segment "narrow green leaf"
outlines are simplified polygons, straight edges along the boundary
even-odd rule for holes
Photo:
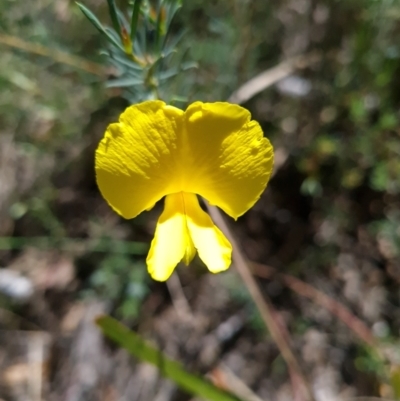
[[[177,46],[179,43],[187,33],[187,31],[183,29],[183,30],[176,35],[167,42],[166,42],[164,38],[163,49],[163,53],[166,57],[170,54],[176,51]]]
[[[118,17],[121,27],[124,27],[127,32],[130,31],[130,25],[127,19],[124,14],[121,10],[117,8],[117,13]]]
[[[110,88],[117,87],[129,87],[137,85],[143,84],[144,82],[143,78],[129,77],[122,77],[124,78],[119,78],[107,81],[106,83],[106,87]]]
[[[169,48],[162,52],[160,58],[162,59],[166,59],[170,56],[177,53],[177,49],[175,48]]]
[[[162,24],[162,13],[163,5],[161,0],[159,0],[158,3],[157,15],[157,19],[155,28],[155,32],[154,43],[156,54],[159,53],[160,49],[160,40],[163,33]]]
[[[145,28],[146,24],[146,20],[144,19],[143,23],[143,27],[140,28],[142,29],[138,29],[137,32],[136,38],[134,42],[134,48],[135,54],[139,55],[139,57],[141,53],[142,60],[144,58],[147,50],[146,35],[146,30]]]
[[[162,66],[162,62],[164,61],[164,56],[162,53],[153,63],[149,68],[147,74],[149,75],[147,76],[152,76],[152,75],[157,73],[157,71],[160,71]]]
[[[101,23],[98,19],[87,7],[82,4],[78,2],[75,2],[83,13],[94,26],[102,33],[104,33],[104,28]]]
[[[139,92],[134,90],[134,88],[126,88],[125,91],[126,91],[126,95],[125,95],[129,102],[132,104],[138,103],[144,100],[142,96],[144,95],[141,92],[139,95]]]
[[[115,0],[107,0],[109,11],[113,26],[115,31],[117,32],[121,39],[122,39],[120,21],[119,21],[117,8],[115,2]]]
[[[179,68],[174,67],[164,71],[162,71],[158,74],[158,78],[160,82],[167,80],[177,75],[181,72],[186,71],[193,68],[198,68],[198,64],[195,62],[188,61],[181,64]]]
[[[168,69],[160,68],[160,72],[158,72],[157,78],[161,86],[161,84],[165,84],[165,81],[171,80],[172,82],[171,78],[172,78],[182,73],[183,73],[189,69],[197,67],[197,63],[193,62],[183,62],[183,58],[181,56],[178,60],[174,60],[174,64],[178,66],[179,67],[173,67]],[[187,102],[187,100],[184,101],[179,97],[177,98],[179,102]]]
[[[108,316],[100,316],[96,322],[106,336],[113,340],[131,354],[136,357],[157,367],[163,376],[172,380],[181,388],[190,393],[204,398],[211,401],[240,401],[237,397],[229,393],[218,388],[204,378],[187,372],[180,364],[166,356],[162,351],[158,350],[143,340],[141,336],[130,330],[114,319]]]
[[[159,81],[162,81],[167,80],[175,76],[179,73],[179,69],[174,67],[168,70],[164,71],[161,72],[158,76]]]
[[[116,40],[114,36],[110,34],[109,30],[106,29],[110,29],[105,27],[104,27],[95,15],[86,7],[82,4],[78,2],[76,2],[76,3],[82,12],[101,34],[105,35],[109,41],[110,42],[118,48],[123,51],[125,51],[124,50],[120,43]]]
[[[104,27],[104,33],[110,41],[113,44],[120,50],[125,53],[125,49],[124,49],[123,45],[121,45],[119,36],[118,35],[113,29],[108,27]]]
[[[189,101],[188,97],[184,96],[176,95],[172,97],[170,101],[171,105],[173,105],[177,103],[187,103]]]
[[[142,48],[141,42],[137,37],[133,44],[134,54],[142,59],[145,59],[145,54]]]
[[[129,59],[124,55],[125,56],[120,56],[114,53],[104,51],[99,54],[104,55],[109,58],[110,63],[111,62],[122,71],[127,71],[132,75],[137,76],[141,73],[143,72],[143,67],[133,61],[134,60]]]
[[[178,11],[182,6],[182,1],[174,0],[164,0],[166,12],[165,30],[165,34],[164,43],[171,27],[172,22],[175,16]]]
[[[134,42],[136,34],[137,26],[138,26],[138,22],[140,11],[141,4],[142,0],[135,0],[134,2],[132,15],[131,22],[131,30],[130,35],[132,42]]]
[[[186,61],[188,62],[183,62],[180,67],[182,71],[184,71],[195,68],[198,68],[198,63],[193,61]]]

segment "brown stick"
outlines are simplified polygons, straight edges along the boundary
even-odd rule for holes
[[[285,61],[255,76],[237,89],[229,98],[229,102],[233,103],[242,104],[259,93],[283,79],[292,74],[298,69],[304,68],[313,64],[320,60],[321,58],[320,54],[316,53],[309,53],[311,54],[301,55]]]
[[[305,398],[309,401],[315,401],[311,388],[303,372],[297,359],[292,350],[288,341],[286,330],[282,330],[281,325],[274,316],[276,313],[270,301],[266,296],[262,294],[251,272],[247,261],[241,251],[238,244],[229,229],[221,213],[217,208],[206,203],[209,212],[217,226],[221,229],[231,243],[233,250],[233,258],[236,268],[247,287],[249,292],[259,311],[272,337],[275,342],[288,366],[296,375],[301,381],[303,385],[303,391]]]
[[[377,344],[375,337],[365,323],[356,316],[347,308],[342,304],[312,286],[297,278],[290,275],[277,273],[276,269],[272,267],[257,263],[251,262],[253,273],[255,275],[262,278],[270,278],[274,276],[286,286],[298,294],[305,297],[309,298],[317,304],[323,307],[341,320],[363,341],[370,346],[376,348]]]
[[[221,213],[216,207],[212,206],[205,202],[209,212],[213,219],[223,232],[231,243],[233,248],[233,259],[240,275],[248,288],[249,292],[274,340],[290,370],[299,380],[303,385],[304,395],[308,401],[315,401],[313,393],[308,381],[303,373],[299,363],[289,344],[289,334],[282,322],[277,317],[277,313],[274,309],[268,297],[262,294],[252,274],[248,263],[232,234]],[[319,60],[320,54],[310,54],[296,57],[290,60],[285,61],[270,69],[263,72],[247,82],[232,94],[228,100],[230,102],[239,104],[243,103],[258,93],[264,90],[286,77],[292,74],[296,69],[305,67]]]

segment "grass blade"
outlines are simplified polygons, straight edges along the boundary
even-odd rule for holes
[[[141,336],[130,330],[116,320],[108,316],[101,316],[96,321],[97,325],[101,328],[102,332],[109,338],[113,340],[131,354],[142,361],[147,362],[157,367],[163,376],[172,380],[182,389],[190,393],[211,401],[240,401],[237,397],[218,388],[204,378],[189,373],[178,363],[172,360],[163,353],[144,341]]]
[[[32,247],[45,250],[50,249],[58,249],[62,251],[74,253],[91,252],[119,253],[123,254],[142,255],[148,251],[148,244],[139,242],[116,240],[105,238],[79,239],[69,238],[62,238],[58,239],[51,237],[0,237],[0,250],[15,250],[24,249],[28,247]]]

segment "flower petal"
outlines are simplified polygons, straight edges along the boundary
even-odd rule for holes
[[[207,199],[210,203],[218,206],[233,218],[237,218],[253,206],[265,188],[271,174],[273,163],[273,149],[268,139],[264,137],[260,125],[255,121],[251,121],[251,115],[247,110],[237,105],[222,102],[212,103],[206,103],[196,102],[189,106],[185,113],[186,142],[181,155],[185,170],[184,187],[183,191],[196,193]]]
[[[182,193],[176,193],[165,197],[165,208],[158,221],[156,228],[155,235],[152,241],[149,253],[147,259],[148,270],[153,279],[159,281],[164,281],[168,279],[177,265],[183,258],[185,262],[189,263],[196,253],[191,239],[188,232],[184,203]]]
[[[119,123],[110,125],[96,152],[96,172],[98,185],[103,196],[114,209],[125,218],[133,218],[144,210],[150,209],[159,199],[170,193],[187,192],[199,194],[235,218],[247,211],[257,200],[268,182],[273,164],[273,151],[268,139],[264,138],[259,123],[250,120],[250,113],[240,106],[227,103],[193,103],[185,112],[159,101],[149,101],[129,107],[121,116]]]
[[[231,263],[232,246],[221,231],[214,225],[209,215],[201,209],[196,195],[191,193],[183,193],[184,203],[187,219],[187,225],[190,237],[192,238],[194,245],[198,252],[201,259],[212,273],[217,273],[228,269]]]
[[[194,245],[193,241],[190,235],[189,230],[188,232],[187,230],[187,240],[185,253],[182,259],[183,263],[187,266],[189,265],[195,256],[196,254],[196,249]],[[187,219],[186,221],[186,229],[188,230],[188,229],[187,226]]]
[[[167,106],[161,101],[148,101],[127,108],[120,118],[119,123],[109,125],[103,139],[97,148],[95,166],[98,185],[103,196],[114,210],[126,218],[133,218],[143,211],[150,208],[165,195],[172,192],[177,192],[175,188],[177,184],[177,168],[179,147],[178,142],[182,136],[183,111],[171,106]]]

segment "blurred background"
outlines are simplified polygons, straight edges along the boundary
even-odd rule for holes
[[[242,400],[292,400],[293,380],[234,267],[220,275],[210,275],[197,258],[189,268],[182,266],[167,285],[149,280],[144,261],[162,205],[130,222],[115,215],[98,193],[94,178],[94,151],[107,126],[129,104],[120,88],[105,88],[105,80],[116,73],[100,53],[105,43],[72,0],[0,1],[0,399],[6,401],[193,400],[159,375],[157,369],[139,362],[106,341],[93,323],[96,316],[106,313],[116,317],[195,373],[206,374],[224,388],[240,387]],[[270,298],[278,316],[287,325],[292,343],[318,401],[334,401],[366,396],[400,400],[400,0],[191,0],[184,3],[173,24],[175,31],[187,30],[181,45],[199,67],[178,75],[171,91],[190,100],[223,101],[254,76],[301,55],[301,64],[272,86],[258,92],[244,103],[275,147],[277,163],[272,181],[254,208],[230,225],[244,253],[251,263],[262,292]],[[110,24],[105,0],[88,0],[84,2],[104,23]]]

